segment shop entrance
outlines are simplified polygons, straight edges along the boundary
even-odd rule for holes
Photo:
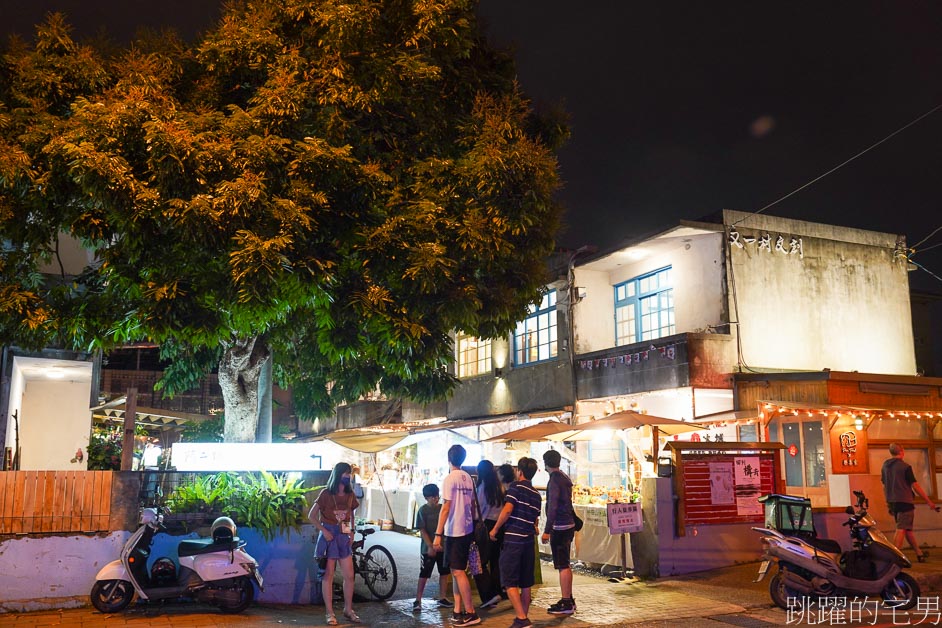
[[[785,445],[785,465],[786,489],[788,494],[806,497],[812,500],[812,506],[829,506],[827,479],[827,469],[829,468],[828,449],[825,444],[825,430],[822,420],[810,418],[803,420],[797,416],[776,417],[769,424],[769,440],[781,442]]]

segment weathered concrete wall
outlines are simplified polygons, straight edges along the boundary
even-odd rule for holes
[[[732,374],[736,367],[736,348],[733,336],[729,334],[715,333],[691,333],[687,335],[690,385],[695,387],[732,389]]]
[[[21,612],[85,606],[90,604],[88,595],[95,581],[96,574],[103,566],[119,557],[121,549],[129,536],[130,532],[115,532],[104,536],[49,536],[41,538],[13,538],[0,543],[0,613]],[[300,533],[294,531],[268,542],[254,530],[240,529],[238,535],[247,542],[247,551],[258,561],[265,583],[265,591],[257,595],[257,601],[287,604],[312,604],[316,599],[310,585],[315,582],[312,538],[314,525],[304,525]],[[196,534],[180,536],[157,534],[147,566],[163,556],[177,558],[176,547],[180,540],[198,538]]]
[[[514,368],[506,368],[502,378],[487,376],[472,378],[463,381],[448,402],[448,419],[466,419],[506,414],[558,409],[572,404],[572,374],[568,358],[561,354],[557,360]]]
[[[142,484],[143,473],[138,471],[114,471],[112,477],[111,512],[109,520],[109,529],[115,531],[131,531],[135,530],[140,521],[141,511],[139,497]]]
[[[88,596],[98,571],[106,564],[117,557],[128,536],[129,532],[115,532],[104,536],[50,536],[38,538],[20,537],[0,542],[0,607],[0,612],[19,612],[59,608],[71,608],[89,605]]]
[[[912,375],[916,372],[908,278],[905,260],[896,254],[896,235],[859,230],[754,214],[735,228],[741,238],[755,238],[755,242],[730,247],[730,296],[736,300],[740,319],[738,324],[745,364],[755,368],[817,371],[824,369]],[[725,212],[727,223],[734,222],[747,214]],[[759,243],[768,236],[771,248],[760,248]],[[775,250],[779,236],[783,241],[782,250]],[[791,248],[800,239],[801,253]]]

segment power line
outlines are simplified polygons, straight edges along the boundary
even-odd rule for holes
[[[931,238],[942,229],[942,226],[940,226],[937,228],[925,238],[918,243],[911,246],[912,249],[916,249],[918,247],[923,243]],[[939,245],[935,245],[928,248],[932,248]],[[927,250],[929,249],[924,249]]]
[[[931,250],[940,246],[942,246],[942,242],[934,245],[922,249],[918,251],[914,251],[910,254],[913,255],[919,253],[920,253]]]
[[[926,272],[938,281],[942,282],[942,278],[935,274],[930,271],[920,264],[911,260],[907,260],[918,268]]]
[[[942,108],[942,104],[940,104],[895,131],[826,172],[775,201],[733,223],[731,226],[735,226],[752,216],[757,215],[786,199],[801,191],[834,172],[890,139],[925,118]]]

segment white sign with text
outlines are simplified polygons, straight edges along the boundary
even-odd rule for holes
[[[614,503],[607,505],[607,513],[609,530],[612,535],[625,533],[638,532],[643,529],[642,511],[640,503]]]

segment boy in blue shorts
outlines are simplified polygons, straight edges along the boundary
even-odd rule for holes
[[[421,556],[421,563],[416,596],[413,606],[413,612],[421,611],[421,602],[425,587],[434,567],[436,567],[439,575],[439,593],[442,597],[438,601],[438,605],[442,607],[449,607],[453,604],[446,596],[448,583],[449,569],[444,559],[444,552],[436,551],[433,546],[435,533],[437,528],[441,509],[439,488],[436,484],[432,483],[424,486],[422,491],[427,503],[419,508],[416,518],[416,527],[419,531],[421,536],[420,552]]]
[[[524,628],[532,626],[528,616],[531,599],[531,588],[534,583],[535,553],[535,537],[542,501],[540,494],[533,487],[531,481],[537,470],[537,461],[524,456],[518,462],[516,470],[516,480],[508,489],[503,508],[490,534],[491,540],[496,542],[497,531],[506,525],[499,563],[502,582],[513,605],[515,618],[511,628]]]

